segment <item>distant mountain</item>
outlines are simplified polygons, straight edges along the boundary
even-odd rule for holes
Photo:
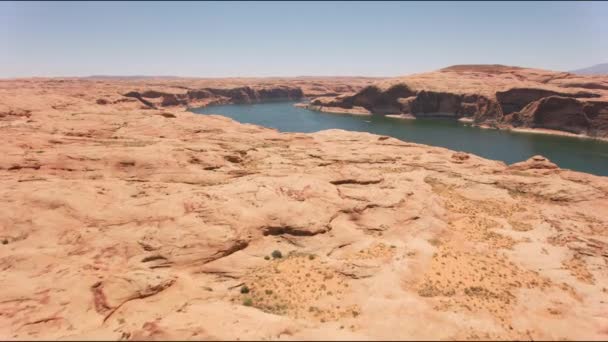
[[[570,71],[571,73],[585,75],[587,75],[608,74],[608,63],[602,63],[604,64],[599,64],[589,67]]]

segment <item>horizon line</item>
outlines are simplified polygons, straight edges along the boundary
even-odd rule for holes
[[[601,65],[608,63],[600,63],[581,68],[568,70],[558,70],[502,64],[492,63],[483,64],[475,63],[470,64],[455,64],[433,70],[394,75],[390,76],[386,75],[380,76],[358,75],[348,74],[350,75],[300,75],[268,76],[190,76],[142,74],[129,75],[95,74],[76,76],[61,75],[57,76],[27,76],[5,77],[0,76],[0,80],[33,79],[101,79],[105,78],[110,79],[200,79],[252,79],[303,78],[369,78],[380,79],[400,77],[424,73],[435,72],[448,68],[458,66],[471,66],[475,65],[484,66],[499,66],[544,70],[556,72],[561,72],[574,73],[578,71]]]

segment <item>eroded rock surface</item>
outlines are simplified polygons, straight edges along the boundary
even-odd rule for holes
[[[465,153],[400,141],[389,137],[335,130],[309,134],[283,133],[257,126],[240,124],[220,116],[194,115],[177,106],[148,106],[125,93],[137,87],[127,81],[21,80],[0,82],[0,102],[5,114],[1,119],[0,204],[0,337],[4,340],[43,339],[229,339],[587,339],[608,339],[608,178],[560,169],[541,155],[510,166]],[[150,91],[174,86],[173,81],[157,81]],[[218,88],[218,84],[198,82],[193,88]],[[301,87],[310,90],[312,80]]]
[[[458,65],[431,72],[378,81],[352,94],[345,94],[335,97],[325,97],[314,99],[308,107],[312,109],[333,112],[352,112],[354,108],[361,108],[356,111],[377,114],[410,114],[416,116],[447,116],[470,119],[476,124],[501,128],[519,127],[552,130],[603,138],[608,138],[608,76],[584,76],[561,72],[496,65]]]

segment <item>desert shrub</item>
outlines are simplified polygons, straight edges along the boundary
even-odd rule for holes
[[[243,301],[243,305],[246,306],[252,306],[253,304],[253,302],[251,298],[245,298]]]

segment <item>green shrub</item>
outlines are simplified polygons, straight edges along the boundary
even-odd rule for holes
[[[246,306],[252,306],[253,304],[252,299],[250,298],[245,298],[243,301],[243,305]]]
[[[278,250],[274,250],[271,255],[274,259],[281,258],[282,258],[282,253]]]
[[[250,289],[245,285],[246,286],[242,286],[240,290],[240,291],[242,294],[246,294],[250,292]]]

